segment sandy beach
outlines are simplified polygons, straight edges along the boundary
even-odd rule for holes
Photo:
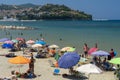
[[[63,79],[62,74],[69,74],[69,73],[68,69],[65,69],[59,68],[60,70],[60,75],[53,75],[53,70],[54,72],[55,67],[51,67],[48,61],[49,60],[53,60],[51,61],[55,62],[54,58],[39,58],[41,59],[36,59],[35,64],[35,73],[37,76],[38,77],[31,79],[34,80],[115,80],[115,77],[113,73],[115,72],[111,71],[104,71],[103,73],[99,74],[91,74],[89,75],[89,79],[72,78],[68,77],[70,78],[64,78]],[[22,73],[26,71],[27,71],[28,67],[28,64],[22,65],[18,65],[9,63],[8,60],[10,58],[8,58],[4,56],[0,56],[0,62],[1,60],[0,65],[1,67],[0,68],[1,72],[0,70],[0,77],[2,78],[9,77],[11,75],[11,71],[14,70]],[[9,49],[0,49],[0,54],[5,54],[9,52]],[[17,55],[21,55],[25,56],[27,55],[23,55],[22,52],[23,51],[19,51],[14,53]],[[18,78],[18,80],[26,80],[22,78]],[[88,77],[88,75],[86,75],[84,76]],[[34,55],[36,54],[35,52]],[[74,68],[76,68],[75,66]],[[29,80],[31,80],[30,78]]]

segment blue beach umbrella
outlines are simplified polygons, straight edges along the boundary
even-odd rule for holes
[[[118,55],[117,54],[116,50],[114,53],[114,56]]]
[[[64,69],[70,68],[74,66],[79,62],[80,58],[80,57],[77,52],[67,52],[59,58],[58,63],[59,67],[62,68],[66,68]]]
[[[0,38],[0,42],[4,42],[10,40],[9,38],[2,38],[1,40]]]
[[[2,46],[2,48],[13,48],[13,45],[11,44],[4,43]]]
[[[41,40],[36,42],[34,43],[36,44],[40,44],[45,45],[47,43]]]
[[[105,51],[99,50],[100,51],[96,51],[90,54],[93,56],[106,56],[111,55],[109,53]]]

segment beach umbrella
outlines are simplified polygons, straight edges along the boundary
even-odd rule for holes
[[[9,44],[13,44],[14,42],[10,40],[6,41],[3,43]]]
[[[4,42],[10,40],[9,38],[2,38],[1,40],[0,38],[0,42]]]
[[[35,44],[39,44],[44,45],[47,43],[42,40],[38,40],[40,41],[36,41]]]
[[[17,39],[16,37],[16,40],[21,41],[25,41],[25,39],[23,38],[18,37]]]
[[[88,75],[88,80],[90,76],[90,74],[95,73],[97,73],[98,74],[103,72],[100,68],[93,64],[92,64],[88,63],[90,64],[86,64],[79,66],[80,67],[76,68],[76,71],[83,73],[89,74]]]
[[[19,56],[9,59],[8,60],[9,63],[16,64],[20,64],[18,65],[22,64],[26,64],[30,63],[30,59],[27,58],[22,56]],[[19,67],[19,73],[20,71],[20,65]]]
[[[80,58],[80,57],[77,52],[67,52],[59,58],[58,63],[59,67],[62,68],[66,68],[64,69],[70,68],[74,66],[79,62]]]
[[[2,48],[13,48],[13,44],[9,44],[6,43],[2,44]]]
[[[25,64],[30,63],[30,59],[27,58],[22,56],[19,56],[12,58],[7,61],[13,64]]]
[[[54,44],[52,45],[50,45],[49,48],[59,48],[59,46]]]
[[[15,43],[18,43],[18,40],[15,39],[11,40]]]
[[[90,54],[93,56],[106,56],[111,55],[109,53],[105,51],[99,50],[100,51],[96,51]]]
[[[36,42],[33,40],[29,40],[25,43],[28,44],[34,44]]]
[[[80,72],[89,74],[92,73],[102,73],[103,72],[100,68],[93,64],[89,64],[91,63],[83,65],[82,65],[75,69]]]
[[[66,52],[71,52],[75,51],[75,48],[73,47],[65,47],[61,49],[61,51]]]
[[[92,48],[90,48],[88,52],[89,55],[91,55],[91,53],[97,51],[99,49],[94,47]]]
[[[111,63],[116,64],[120,64],[120,57],[118,58],[114,58],[109,61]]]
[[[32,48],[38,48],[43,46],[40,44],[34,44],[33,43]]]

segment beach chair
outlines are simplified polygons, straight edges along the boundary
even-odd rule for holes
[[[55,68],[53,74],[55,75],[59,75],[60,70],[56,68],[56,70]]]

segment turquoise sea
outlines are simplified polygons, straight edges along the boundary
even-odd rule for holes
[[[61,48],[67,46],[72,46],[76,47],[78,52],[81,53],[83,53],[83,44],[86,43],[87,43],[90,48],[94,46],[96,42],[98,44],[98,48],[102,50],[108,51],[112,48],[120,55],[120,36],[120,20],[116,20],[100,21],[65,21],[60,21],[56,20],[48,21],[41,20],[41,21],[6,21],[0,21],[0,25],[6,25],[25,26],[29,27],[40,28],[36,30],[0,30],[0,38],[6,37],[10,38],[11,36],[13,39],[17,37],[22,37],[26,39],[27,40],[31,39],[36,40],[37,38],[40,39],[42,35],[42,38],[43,36],[45,40],[49,45],[52,44],[56,44],[60,46]],[[11,35],[6,35],[6,32],[9,32],[10,34]],[[23,33],[23,35],[20,35],[20,33]],[[61,39],[63,40],[60,40]]]

